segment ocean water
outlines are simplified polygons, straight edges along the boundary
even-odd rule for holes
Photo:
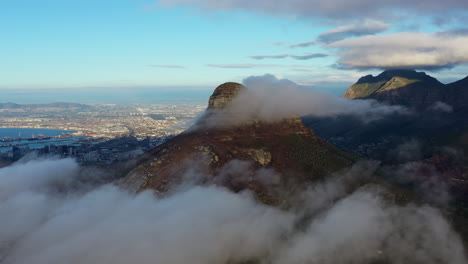
[[[74,131],[61,130],[49,129],[45,129],[25,128],[0,128],[0,139],[2,139],[6,137],[15,138],[19,138],[19,134],[21,138],[28,138],[32,137],[32,135],[38,136],[40,134],[46,136],[58,136],[58,135],[74,132]]]
[[[9,138],[24,138],[24,140],[13,141],[5,142],[0,142],[0,152],[10,151],[14,146],[21,147],[28,147],[32,149],[39,149],[51,144],[56,145],[77,145],[79,144],[78,140],[87,137],[79,137],[57,138],[30,141],[25,139],[35,136],[36,137],[40,135],[52,137],[53,136],[57,136],[63,134],[74,132],[74,131],[47,129],[20,128],[19,128],[0,128],[0,139]]]

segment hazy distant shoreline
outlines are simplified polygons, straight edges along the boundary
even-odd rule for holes
[[[105,90],[107,89],[95,90],[62,89],[60,90],[37,90],[33,89],[25,90],[11,90],[7,89],[1,90],[1,99],[0,103],[6,103],[11,102],[19,104],[32,104],[58,102],[67,102],[89,104],[153,104],[169,103],[173,104],[182,103],[196,103],[205,102],[210,93],[210,90],[171,90],[145,89],[135,88],[137,89]]]

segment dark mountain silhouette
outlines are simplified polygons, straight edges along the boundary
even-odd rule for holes
[[[446,85],[446,94],[444,100],[448,103],[452,105],[458,110],[462,112],[468,112],[468,76],[463,79]]]
[[[334,118],[303,117],[303,121],[308,127],[313,127],[317,135],[340,148],[367,158],[382,161],[384,166],[396,167],[400,166],[416,168],[405,172],[404,177],[418,179],[409,185],[403,184],[406,188],[414,191],[421,186],[437,182],[435,189],[447,188],[451,197],[450,210],[457,228],[468,241],[468,230],[465,223],[468,215],[468,77],[458,81],[445,85],[424,73],[411,70],[391,70],[382,73],[375,77],[371,75],[360,78],[357,83],[351,86],[342,97],[353,99],[374,99],[382,102],[405,105],[413,112],[409,115],[394,114],[367,124],[360,122],[357,118],[345,115]],[[389,174],[387,180],[399,185],[402,181]]]
[[[368,75],[359,79],[357,83],[351,86],[343,96],[348,98],[363,99],[372,99],[393,104],[403,104],[413,112],[409,115],[395,114],[367,124],[362,123],[354,117],[345,115],[334,118],[303,117],[303,121],[321,137],[340,148],[368,158],[376,159],[391,163],[404,162],[397,154],[396,148],[409,142],[417,142],[418,149],[410,160],[417,160],[428,158],[440,152],[441,148],[449,146],[468,154],[468,77],[458,81],[445,85],[422,72],[417,72],[413,70],[390,70],[383,72],[377,76]],[[468,166],[468,156],[466,162]]]
[[[387,70],[376,76],[368,75],[361,78],[344,93],[343,97],[351,99],[374,99],[392,104],[397,104],[409,106],[415,108],[425,108],[430,107],[439,102],[447,104],[454,108],[455,111],[462,111],[467,109],[466,99],[468,98],[468,77],[462,80],[446,85],[443,84],[436,79],[423,72],[417,72],[413,70]]]
[[[393,158],[387,155],[388,150],[407,141],[415,139],[427,143],[423,144],[427,149],[422,153],[432,154],[439,146],[454,145],[463,148],[468,152],[468,144],[463,144],[463,139],[468,133],[468,77],[453,83],[445,85],[424,73],[411,70],[387,70],[376,76],[368,75],[361,78],[344,93],[343,97],[354,99],[373,99],[392,104],[400,104],[406,106],[413,112],[409,115],[392,115],[365,125],[350,116],[341,116],[337,118],[321,118],[305,117],[304,122],[315,130],[318,135],[341,148],[369,157],[389,161]]]

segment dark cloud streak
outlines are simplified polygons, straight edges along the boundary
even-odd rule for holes
[[[330,55],[323,53],[311,53],[313,54],[297,55],[290,55],[291,58],[299,60],[307,60],[311,59],[318,58],[328,57]]]
[[[258,60],[267,59],[280,59],[290,57],[290,55],[288,54],[281,54],[277,55],[259,55],[249,56],[249,58]]]
[[[330,43],[338,41],[346,38],[367,35],[371,35],[385,31],[389,29],[391,26],[380,21],[366,19],[368,20],[361,21],[351,24],[334,28],[323,33],[318,36],[318,41],[326,43]]]
[[[296,43],[289,46],[290,48],[307,47],[315,45],[317,43],[314,41],[310,41],[308,42]]]
[[[307,60],[311,59],[327,57],[328,55],[329,54],[321,53],[306,53],[308,54],[300,55],[287,54],[271,55],[260,55],[250,56],[247,58],[256,59],[254,60],[273,59],[279,59],[290,58],[298,60]]]
[[[209,67],[220,68],[235,68],[240,69],[259,68],[271,68],[284,67],[284,65],[274,64],[206,64],[205,66]]]

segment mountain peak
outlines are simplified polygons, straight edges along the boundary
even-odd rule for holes
[[[418,72],[414,70],[408,69],[393,69],[391,70],[387,70],[378,75],[377,78],[387,79],[390,78],[397,77],[401,77],[409,79],[419,79],[419,80],[428,78],[429,76],[424,72]]]
[[[444,85],[434,78],[423,72],[418,72],[414,70],[406,69],[392,69],[383,72],[376,76],[368,75],[361,78],[344,93],[343,97],[351,99],[365,99],[370,98],[388,102],[392,104],[417,105],[426,105],[432,103],[440,97],[441,90]]]
[[[383,81],[387,81],[393,78],[398,77],[409,79],[423,80],[431,76],[429,76],[424,72],[418,72],[414,70],[408,69],[393,69],[389,70],[386,70],[376,76],[371,75],[367,75],[363,77],[360,78],[356,84],[367,83],[374,83]]]
[[[383,71],[380,75],[389,75],[412,74],[416,74],[420,73],[425,74],[424,72],[417,72],[416,70],[412,69],[391,69]]]
[[[231,102],[233,98],[235,98],[242,90],[246,89],[244,86],[238,83],[232,82],[228,82],[218,86],[210,97],[208,105],[208,109],[216,109],[223,108]]]

